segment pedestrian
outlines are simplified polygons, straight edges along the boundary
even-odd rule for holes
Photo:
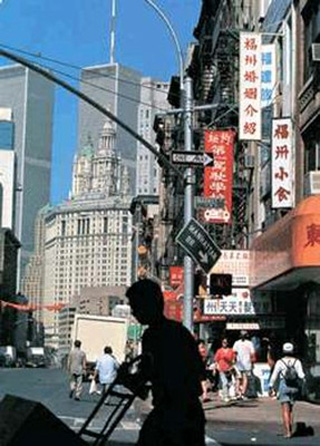
[[[275,364],[273,372],[270,379],[270,396],[272,397],[276,395],[275,386],[277,380],[279,380],[277,397],[280,402],[281,406],[282,419],[284,431],[284,438],[291,438],[293,434],[293,406],[299,395],[299,393],[302,384],[305,379],[305,374],[302,367],[301,361],[294,356],[294,344],[287,342],[283,344],[282,352],[283,350],[283,356]]]
[[[202,391],[202,397],[201,397],[203,402],[207,402],[209,401],[208,394],[208,385],[207,383],[208,373],[212,373],[211,371],[207,369],[208,352],[207,349],[205,342],[203,339],[199,339],[196,341],[198,348],[198,350],[204,366],[205,372],[205,379],[201,381]]]
[[[69,398],[73,398],[79,402],[82,391],[83,376],[86,370],[86,356],[85,352],[81,348],[81,340],[74,340],[74,347],[71,351],[68,356],[67,365],[67,369],[69,373],[70,379],[70,389]]]
[[[221,343],[221,347],[216,351],[214,358],[216,363],[216,367],[219,373],[219,376],[221,388],[221,393],[222,401],[226,402],[230,402],[230,397],[229,390],[233,383],[233,379],[235,375],[235,371],[234,366],[236,356],[234,350],[228,346],[228,338],[223,338]]]
[[[114,357],[112,348],[109,346],[105,346],[102,356],[97,360],[93,377],[95,381],[98,379],[100,384],[102,387],[102,392],[105,393],[110,385],[115,379],[117,375],[117,371],[119,367],[119,364],[116,358]]]
[[[134,317],[143,325],[147,325],[142,338],[142,356],[141,373],[151,384],[152,400],[153,408],[142,425],[137,444],[139,446],[205,446],[205,419],[200,397],[202,393],[201,382],[204,378],[205,372],[197,347],[196,341],[188,329],[178,322],[168,319],[163,315],[164,303],[163,295],[160,286],[155,282],[149,279],[144,279],[134,283],[126,292]]]
[[[249,338],[248,332],[245,330],[241,330],[240,334],[240,338],[234,343],[233,348],[236,355],[236,360],[235,365],[237,373],[236,384],[236,395],[238,399],[246,399],[246,394],[248,386],[248,381],[251,376],[252,372],[253,364],[255,361],[255,352],[253,344],[248,338]]]

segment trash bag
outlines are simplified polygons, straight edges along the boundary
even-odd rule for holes
[[[98,389],[97,384],[95,380],[96,379],[92,379],[90,383],[89,391],[89,395],[90,394],[98,393]]]
[[[261,387],[261,385],[260,381],[258,377],[252,373],[248,376],[248,386],[245,395],[248,398],[256,398],[258,397],[258,393]]]

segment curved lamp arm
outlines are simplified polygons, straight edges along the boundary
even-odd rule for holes
[[[180,90],[183,91],[184,89],[184,69],[183,54],[181,46],[179,40],[175,31],[169,19],[168,18],[159,6],[152,1],[154,0],[145,0],[158,14],[163,20],[165,23],[173,39],[176,48],[176,52],[179,64],[180,80]]]

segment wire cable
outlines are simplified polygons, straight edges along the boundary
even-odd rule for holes
[[[86,68],[85,68],[62,61],[50,57],[44,56],[40,53],[36,53],[17,48],[9,45],[1,44],[0,43],[0,47],[6,48],[32,57],[40,59],[70,68],[77,70],[84,70],[91,71]],[[159,89],[152,86],[142,84],[128,79],[124,79],[118,78],[119,81],[125,83],[141,87],[139,88],[147,89],[168,95],[168,91],[159,90]],[[116,76],[100,73],[99,76],[113,79],[117,79]],[[177,96],[178,98],[179,94],[172,93],[172,96]],[[160,82],[164,81],[157,81]]]

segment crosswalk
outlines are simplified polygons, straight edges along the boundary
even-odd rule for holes
[[[137,440],[139,431],[141,427],[141,423],[138,421],[127,420],[125,419],[120,422],[111,438],[118,439],[122,441],[130,442],[133,446]],[[75,431],[79,431],[81,427],[84,423],[86,419],[81,417],[59,416],[59,419],[65,423],[69,428]],[[101,421],[96,421],[90,426],[90,430],[98,432],[101,431],[102,426]],[[206,435],[206,446],[219,446],[218,442],[212,438]]]

